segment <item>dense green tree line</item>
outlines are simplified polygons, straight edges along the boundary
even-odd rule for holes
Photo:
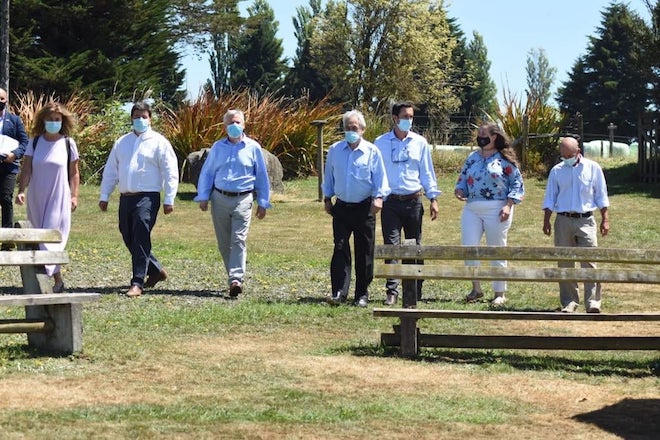
[[[153,95],[167,101],[174,101],[181,94],[179,90],[185,75],[179,64],[179,55],[175,49],[177,41],[171,29],[175,24],[170,15],[172,10],[167,0],[129,0],[107,1],[49,0],[36,1],[12,0],[10,10],[11,23],[10,36],[10,67],[11,89],[15,91],[31,90],[65,97],[77,92],[96,97],[122,96],[131,97],[134,91],[152,90]]]
[[[471,122],[497,111],[496,89],[489,73],[487,42],[476,31],[468,42],[457,18],[447,16],[444,0],[310,0],[307,5],[298,7],[293,22],[298,47],[292,60],[284,59],[281,39],[277,38],[278,24],[267,0],[250,0],[245,16],[241,16],[240,0],[91,0],[14,0],[10,2],[10,84],[12,92],[35,91],[65,97],[77,92],[98,99],[136,99],[147,93],[173,105],[184,100],[182,54],[192,49],[209,60],[211,75],[205,87],[212,95],[247,89],[261,95],[309,96],[313,99],[329,98],[330,102],[379,111],[387,107],[392,99],[406,99],[422,104],[435,121],[447,121],[451,115],[460,115]],[[613,2],[602,11],[602,22],[555,97],[561,110],[568,114],[583,113],[585,130],[602,132],[610,121],[618,125],[618,134],[633,135],[638,114],[658,104],[660,75],[660,1],[645,0],[649,17],[641,17],[625,3]],[[530,50],[527,65],[529,96],[546,104],[555,74],[541,48]]]

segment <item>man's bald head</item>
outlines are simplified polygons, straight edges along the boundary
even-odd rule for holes
[[[564,137],[560,139],[560,143],[559,148],[561,157],[566,158],[574,157],[578,154],[580,150],[578,140],[572,137]]]

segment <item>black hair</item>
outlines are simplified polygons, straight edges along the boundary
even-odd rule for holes
[[[401,101],[403,102],[397,102],[392,105],[391,114],[394,116],[398,116],[402,108],[415,108],[413,104],[411,102],[405,101]]]

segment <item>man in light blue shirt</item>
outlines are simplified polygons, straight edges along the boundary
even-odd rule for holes
[[[351,276],[351,261],[350,236],[354,236],[356,281],[355,292],[355,303],[360,307],[368,307],[368,288],[373,278],[373,273],[375,238],[375,216],[382,208],[383,200],[389,193],[389,187],[381,154],[377,147],[362,138],[366,126],[366,122],[361,112],[353,110],[343,114],[343,126],[345,133],[345,139],[332,145],[328,151],[322,188],[324,196],[324,210],[333,217],[333,232],[334,248],[331,263],[331,273],[332,295],[329,302],[336,305],[347,299]],[[333,195],[337,199],[332,203]]]
[[[411,131],[414,113],[414,106],[408,102],[400,102],[393,105],[391,111],[393,129],[377,138],[374,142],[381,152],[384,162],[391,193],[384,202],[381,218],[382,233],[385,244],[400,244],[402,228],[406,239],[415,239],[417,245],[421,245],[422,231],[422,223],[424,212],[422,198],[423,194],[430,200],[430,216],[432,221],[436,219],[439,212],[437,198],[441,193],[438,188],[429,145],[424,137]],[[387,279],[385,305],[397,304],[399,279]],[[421,299],[421,291],[423,280],[418,280],[415,284],[415,292],[417,299]],[[394,263],[397,261],[387,260],[386,263]]]
[[[603,172],[599,164],[582,156],[577,139],[570,137],[560,139],[560,151],[562,162],[554,166],[550,172],[542,207],[544,211],[543,233],[551,236],[552,230],[550,219],[553,211],[557,213],[555,221],[554,246],[579,247],[597,247],[596,221],[593,215],[594,210],[599,209],[601,213],[600,231],[602,236],[608,235],[609,227],[608,207],[609,203],[606,183]],[[560,300],[563,312],[570,313],[575,312],[579,303],[578,285],[574,282],[560,282]],[[601,309],[601,283],[585,282],[584,287],[584,302],[587,313],[599,313]],[[558,262],[559,267],[574,267],[574,262]],[[581,267],[596,267],[594,262],[581,262]]]
[[[228,277],[230,298],[235,298],[242,293],[246,273],[247,247],[246,241],[251,219],[254,193],[258,206],[256,213],[257,219],[263,219],[266,214],[266,209],[271,207],[269,200],[270,196],[270,184],[261,145],[243,133],[245,126],[245,116],[241,110],[229,110],[223,117],[224,126],[228,136],[214,143],[202,167],[197,186],[197,195],[193,201],[199,202],[201,211],[207,211],[209,199],[211,201],[212,217],[218,248],[222,257]]]

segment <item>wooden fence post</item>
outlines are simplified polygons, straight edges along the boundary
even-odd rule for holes
[[[323,201],[323,193],[322,189],[324,168],[323,147],[323,127],[327,122],[327,120],[315,120],[310,123],[317,127],[317,161],[318,187],[318,201],[321,202]]]
[[[523,116],[522,133],[521,160],[521,165],[522,169],[526,169],[527,161],[527,152],[529,144],[529,117],[526,112]]]

